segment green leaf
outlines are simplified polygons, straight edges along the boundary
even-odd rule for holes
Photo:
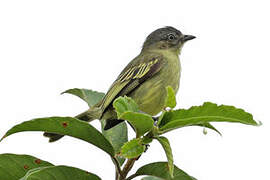
[[[193,180],[191,176],[190,176],[186,173],[180,169],[176,166],[174,166],[174,170],[173,179],[170,175],[167,162],[154,162],[156,163],[152,163],[142,166],[144,167],[139,168],[135,174],[136,176],[147,175],[156,177],[160,178],[164,180]]]
[[[48,118],[40,118],[27,121],[24,122],[15,126],[8,131],[3,138],[15,133],[26,131],[43,131],[65,135],[66,135],[80,139],[90,143],[94,145],[108,153],[109,155],[114,156],[114,150],[112,146],[108,140],[97,130],[92,126],[86,122],[84,122],[75,118],[69,117],[50,117]]]
[[[35,172],[36,172],[43,169],[50,167],[53,167],[51,166],[47,166],[43,167],[40,167],[32,169],[27,172],[25,176],[24,176],[20,179],[18,180],[27,180],[28,177]]]
[[[0,179],[3,180],[17,180],[24,176],[29,170],[40,167],[52,166],[54,165],[50,163],[39,159],[35,157],[27,155],[5,154],[0,154]]]
[[[136,132],[137,137],[139,137],[141,136],[152,129],[154,124],[154,122],[151,116],[146,114],[140,113],[139,112],[138,106],[134,100],[130,98],[125,96],[126,97],[119,97],[113,102],[113,106],[115,109],[117,113],[118,119],[120,119],[127,120],[134,128]]]
[[[102,180],[96,175],[91,173],[77,168],[65,166],[50,166],[52,167],[47,167],[35,169],[28,173],[21,179],[19,180],[53,180],[51,179],[60,180]]]
[[[103,130],[105,125],[105,121],[102,120],[101,122],[102,126],[102,133],[109,141],[112,145],[116,153],[120,152],[121,147],[125,144],[124,143],[128,141],[127,128],[127,127],[126,123],[121,123],[117,126],[105,131]],[[105,94],[103,93],[90,90],[86,89],[82,89],[74,88],[75,89],[70,89],[64,92],[65,93],[73,94],[74,95],[79,97],[88,103],[89,107],[93,106],[94,105],[100,101],[104,96]],[[121,165],[124,163],[125,159],[121,157],[117,157],[118,160]]]
[[[166,87],[167,93],[167,97],[165,103],[165,107],[175,108],[174,107],[176,106],[176,102],[175,93],[172,87],[171,86],[167,86],[169,87]]]
[[[258,125],[258,123],[254,120],[252,114],[248,113],[241,109],[236,108],[232,106],[228,106],[224,105],[217,106],[217,104],[207,102],[200,106],[194,106],[189,109],[185,110],[186,109],[181,109],[174,111],[167,112],[164,116],[159,126],[160,128],[161,134],[170,131],[174,129],[179,128],[186,126],[190,126],[194,125],[203,124],[211,122],[235,122],[250,125]]]
[[[83,100],[87,103],[88,103],[88,106],[91,107],[98,103],[104,96],[105,94],[101,92],[94,91],[87,89],[83,89],[73,88],[75,89],[70,89],[65,91],[62,93],[61,94],[67,93],[70,94],[77,96]]]
[[[148,136],[144,136],[142,139],[142,143],[145,145],[150,144],[152,142],[153,138]]]
[[[138,137],[140,137],[145,134],[145,133],[150,131],[154,126],[154,122],[151,116],[147,114],[145,114],[134,112],[126,112],[122,114],[119,119],[127,120],[135,129],[137,138]]]
[[[112,145],[114,149],[116,154],[120,152],[121,148],[128,140],[128,131],[127,126],[125,122],[122,122],[116,126],[110,129],[105,131],[104,128],[106,120],[101,120],[102,126],[102,132],[103,134]],[[117,157],[117,159],[120,165],[124,164],[125,158],[121,157]]]
[[[163,118],[167,111],[163,110],[162,110],[161,114],[158,118],[157,124],[158,128],[160,124],[161,123]]]
[[[124,145],[121,149],[121,156],[124,156],[126,158],[135,158],[142,154],[144,152],[145,148],[146,147],[142,144],[142,140],[138,138],[136,139],[134,139],[124,144]]]
[[[152,176],[149,176],[142,178],[142,180],[162,180],[162,179]]]
[[[120,118],[123,113],[128,112],[139,112],[139,108],[135,101],[131,98],[126,96],[122,97],[121,96],[116,99],[115,99],[113,103],[113,107],[114,107],[117,113],[118,118]]]
[[[159,136],[161,137],[158,137],[156,138],[162,146],[166,154],[168,162],[168,166],[169,172],[171,177],[173,178],[174,167],[173,156],[171,147],[168,139],[165,137]]]

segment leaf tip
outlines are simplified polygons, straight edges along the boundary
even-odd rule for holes
[[[262,121],[258,121],[257,126],[262,126],[263,125]]]
[[[172,108],[171,109],[175,108],[176,104],[176,100],[175,93],[174,89],[170,86],[168,86],[166,87],[167,95],[165,102],[165,105],[163,106],[168,107]]]
[[[0,140],[1,143],[3,139],[7,137],[6,133]]]
[[[70,92],[71,89],[67,89],[69,90],[66,90],[60,93],[60,95],[62,95]]]

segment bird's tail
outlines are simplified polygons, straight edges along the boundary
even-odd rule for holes
[[[76,118],[83,121],[88,122],[92,121],[96,119],[100,119],[100,118],[102,114],[102,110],[99,108],[95,107],[93,108],[88,110],[74,117]],[[62,138],[65,135],[62,135],[54,133],[45,132],[43,135],[44,135],[44,136],[49,138],[49,142],[54,142]]]
[[[86,122],[91,122],[91,121],[96,119],[100,119],[101,115],[102,115],[102,111],[101,108],[95,107],[93,108],[92,108],[74,117],[76,118]]]

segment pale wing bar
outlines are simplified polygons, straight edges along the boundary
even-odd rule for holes
[[[137,66],[135,66],[131,68],[130,68],[125,72],[121,75],[119,76],[118,81],[122,82],[133,79],[142,78],[145,74],[149,72],[152,66],[156,64],[158,61],[158,59],[155,59],[147,63],[142,63]]]

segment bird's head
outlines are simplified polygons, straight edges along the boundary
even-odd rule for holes
[[[185,35],[180,32],[180,31],[173,27],[167,26],[168,27],[160,28],[151,33],[146,39],[143,45],[143,50],[146,49],[168,49],[175,50],[178,52],[180,52],[181,48],[185,42],[186,42],[195,38],[195,36],[189,35]]]

